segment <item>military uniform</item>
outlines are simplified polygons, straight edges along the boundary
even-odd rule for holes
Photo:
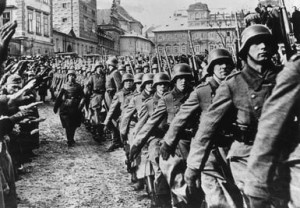
[[[166,130],[166,118],[159,126],[152,135],[151,138],[146,141],[142,138],[138,139],[134,139],[132,145],[133,146],[139,147],[139,149],[142,149],[142,146],[147,143],[147,160],[150,161],[151,165],[150,167],[148,166],[145,167],[147,171],[145,174],[149,176],[153,174],[151,170],[153,170],[154,174],[154,191],[155,197],[157,197],[158,203],[159,199],[164,204],[164,199],[168,199],[169,194],[169,187],[166,180],[163,175],[158,163],[159,159],[159,153],[161,141]],[[156,93],[153,96],[145,100],[140,111],[139,116],[139,120],[135,128],[136,135],[140,131],[154,112],[156,108],[161,97]]]
[[[205,166],[206,161],[208,157],[209,151],[214,143],[214,141],[218,141],[217,131],[218,133],[221,128],[230,128],[224,126],[227,124],[235,124],[232,128],[234,141],[232,144],[227,157],[230,161],[231,168],[235,182],[242,191],[246,174],[246,167],[248,158],[256,132],[259,117],[260,117],[262,105],[270,94],[275,84],[275,79],[277,74],[280,70],[280,68],[276,68],[270,61],[266,72],[262,75],[251,68],[246,63],[241,72],[236,73],[230,76],[221,84],[216,93],[216,95],[211,106],[209,107],[208,111],[202,119],[197,133],[194,140],[192,140],[190,153],[187,162],[187,166],[192,169],[202,171]]]
[[[109,99],[106,99],[107,105],[110,106],[112,99],[115,93],[119,91],[122,87],[121,82],[121,75],[119,71],[115,69],[107,76],[106,81],[106,91]]]
[[[82,116],[80,107],[83,102],[84,96],[82,87],[77,83],[73,83],[67,82],[68,83],[64,84],[55,103],[54,108],[54,112],[56,113],[59,107],[60,111],[59,113],[62,125],[66,130],[68,143],[70,145],[74,143],[74,136],[76,128],[80,126],[82,121]]]
[[[180,91],[175,87],[172,91],[163,96],[158,102],[157,106],[154,112],[147,122],[143,127],[138,133],[135,138],[135,140],[148,140],[151,135],[156,131],[158,127],[165,118],[166,120],[166,124],[163,128],[166,130],[174,118],[180,107],[186,100],[188,98],[190,91],[184,93]],[[176,193],[176,189],[180,188],[183,183],[183,174],[178,174],[174,172],[172,173],[168,172],[169,168],[168,165],[164,165],[162,160],[160,160],[160,167],[173,193]],[[184,166],[184,158],[186,158],[188,153],[189,143],[189,138],[185,138],[188,140],[182,140],[180,147],[177,152],[180,155],[174,155],[173,159],[177,162],[172,161],[171,163],[177,165],[172,169],[179,168]],[[173,195],[173,199],[174,205],[183,200]],[[173,181],[176,180],[176,183]]]
[[[169,129],[164,138],[164,141],[172,148],[176,147],[180,138],[178,136],[184,127],[189,123],[193,123],[196,125],[200,122],[201,118],[206,112],[208,108],[211,104],[216,91],[219,85],[214,78],[210,78],[209,81],[203,83],[197,86],[197,87],[190,95],[187,101],[181,106],[180,110],[170,125]],[[201,174],[202,188],[205,194],[206,202],[208,205],[208,207],[218,207],[220,206],[237,207],[237,208],[242,206],[242,199],[236,202],[238,191],[234,186],[234,184],[229,184],[224,178],[222,170],[227,167],[223,165],[222,169],[220,168],[225,161],[218,161],[224,159],[221,157],[216,158],[215,154],[210,154],[207,162],[204,169]],[[191,119],[195,114],[199,118],[199,122]],[[217,147],[213,149],[214,152],[225,151],[222,149],[218,149]]]
[[[88,78],[88,80],[85,86],[87,90],[88,94],[91,94],[89,107],[91,111],[93,123],[94,125],[98,125],[101,123],[100,119],[100,115],[102,106],[102,102],[104,98],[105,90],[105,84],[106,78],[105,80],[105,75],[99,74],[94,74]]]
[[[120,134],[123,140],[128,140],[129,145],[132,146],[133,141],[133,137],[135,130],[135,126],[138,120],[138,116],[140,113],[143,102],[151,96],[151,93],[147,93],[144,89],[141,93],[134,94],[128,105],[122,117],[120,125]],[[144,178],[145,174],[144,166],[141,165],[141,157],[138,157],[133,163],[131,166],[132,169],[135,169],[138,180]]]
[[[300,194],[300,181],[299,177],[300,173],[299,157],[300,159],[299,126],[299,118],[300,114],[299,109],[300,83],[299,85],[300,75],[300,56],[291,58],[292,61],[288,62],[277,78],[277,82],[272,94],[268,99],[264,105],[261,117],[259,122],[258,129],[248,162],[248,173],[245,179],[246,184],[244,190],[246,194],[252,197],[258,198],[265,202],[264,207],[270,207],[270,201],[274,196],[284,199],[285,195],[289,193],[289,207],[300,207],[300,202],[299,198]],[[282,167],[287,175],[283,184],[275,180],[278,169],[282,171]],[[274,191],[278,190],[278,188],[286,185],[289,184],[289,188],[279,195],[274,195]],[[254,207],[262,207],[260,206],[251,206]]]

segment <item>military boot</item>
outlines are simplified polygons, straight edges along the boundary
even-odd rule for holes
[[[135,191],[139,191],[144,189],[144,180],[142,179],[138,179],[136,184],[132,186],[134,190]]]

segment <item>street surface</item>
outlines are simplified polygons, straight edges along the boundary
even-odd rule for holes
[[[126,171],[124,160],[124,152],[121,148],[111,153],[104,152],[109,144],[108,140],[104,144],[100,145],[94,141],[83,125],[77,131],[75,137],[77,144],[71,148],[67,147],[64,130],[61,125],[58,114],[53,114],[53,103],[48,102],[39,108],[40,116],[48,119],[40,124],[40,148],[34,151],[38,156],[30,163],[25,164],[25,174],[20,176],[22,179],[16,182],[20,208],[83,208],[87,207],[98,208],[140,208],[148,207],[150,202],[144,191],[134,192],[130,180],[130,176]]]

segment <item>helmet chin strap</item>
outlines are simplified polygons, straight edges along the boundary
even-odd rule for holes
[[[222,79],[220,79],[214,72],[213,77],[219,85],[220,83],[221,85]]]

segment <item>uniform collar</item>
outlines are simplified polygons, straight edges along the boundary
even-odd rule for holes
[[[191,91],[188,89],[184,92],[181,91],[175,86],[172,91],[171,93],[173,94],[174,99],[178,100],[177,99],[181,100],[186,99],[187,99]]]
[[[213,78],[209,80],[209,84],[211,87],[213,92],[214,91],[215,92],[219,86],[219,83]]]
[[[128,95],[128,94],[132,93],[132,90],[130,90],[123,88],[122,90],[124,93],[124,95]]]
[[[241,73],[243,77],[251,89],[258,90],[264,82],[269,84],[271,83],[275,83],[275,78],[277,74],[277,71],[272,63],[270,63],[266,71],[262,74],[258,72],[254,69],[249,66],[250,65],[245,64],[243,68]]]

